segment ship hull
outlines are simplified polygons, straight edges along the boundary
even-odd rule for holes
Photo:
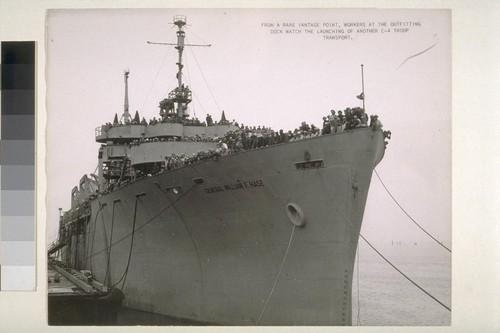
[[[91,270],[97,280],[122,289],[125,296],[124,305],[139,310],[215,324],[238,325],[351,325],[351,291],[353,268],[366,199],[373,169],[385,154],[382,132],[366,128],[332,135],[310,138],[243,152],[191,165],[142,179],[93,200],[91,204],[91,213],[84,233],[74,237],[63,253],[63,259],[79,268]],[[322,161],[312,168],[307,161]],[[300,217],[294,216],[298,209]]]

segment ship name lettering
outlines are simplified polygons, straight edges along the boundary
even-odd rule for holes
[[[218,186],[214,186],[209,188],[204,189],[206,193],[213,193],[225,191],[222,187]]]
[[[244,187],[245,186],[241,183],[238,182],[236,183],[224,185],[224,189],[227,190],[234,190],[243,189]]]
[[[245,181],[241,181],[237,180],[236,182],[222,185],[218,185],[210,187],[204,189],[205,193],[209,194],[214,193],[221,192],[238,190],[250,188],[261,187],[265,186],[262,179],[259,180]]]
[[[251,187],[257,187],[264,186],[263,181],[261,180],[257,180],[253,181],[250,181],[249,183]]]

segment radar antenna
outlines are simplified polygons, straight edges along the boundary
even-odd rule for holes
[[[163,117],[167,117],[173,110],[173,103],[177,103],[177,108],[176,112],[178,116],[183,118],[188,116],[186,112],[187,106],[192,101],[192,93],[188,86],[184,85],[182,81],[182,68],[183,70],[182,57],[183,51],[185,46],[193,46],[210,47],[211,44],[184,44],[185,32],[182,27],[186,24],[186,16],[182,15],[175,15],[173,24],[174,24],[178,27],[177,36],[177,43],[164,43],[147,41],[148,44],[163,45],[173,45],[178,51],[178,63],[177,61],[178,70],[176,77],[178,82],[178,86],[170,92],[167,98],[160,102],[160,113]]]

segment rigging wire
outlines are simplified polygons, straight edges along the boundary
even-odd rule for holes
[[[451,253],[452,253],[452,251],[429,233],[408,214],[391,193],[386,186],[379,175],[376,169],[374,169],[376,175],[386,191],[398,206],[413,223],[414,223],[425,233],[437,243]]]
[[[58,236],[59,232],[58,230],[54,230],[49,234],[48,239],[50,243],[54,243],[58,241],[58,240],[56,236]]]
[[[204,107],[202,103],[198,97],[196,93],[192,92],[192,94],[198,102],[200,106],[204,112],[207,117],[208,113]]]
[[[212,91],[204,74],[202,70],[192,49],[190,49],[190,50],[203,78],[212,97],[219,111],[220,113],[221,111],[221,109]]]
[[[202,43],[203,44],[208,44],[206,45],[211,44],[206,42],[202,39],[202,38],[197,35],[193,30],[188,27],[188,25],[186,25],[185,28],[190,31],[190,35],[191,34],[198,38]],[[187,36],[186,39],[187,41]]]
[[[192,89],[193,88],[190,74],[189,67],[189,62],[187,61],[185,61],[187,73],[187,77],[189,85],[191,86],[192,95],[193,96],[194,96],[196,100],[205,114],[205,116],[208,116],[208,112],[205,109],[201,101],[198,97],[197,93],[194,92],[196,91]],[[196,119],[196,111],[193,103],[193,110],[194,116]],[[188,41],[188,39],[186,36],[186,41]]]
[[[161,64],[156,75],[154,80],[150,87],[150,88],[145,98],[142,106],[140,110],[141,115],[143,111],[143,110],[148,99],[152,91],[152,90],[156,83],[158,79],[160,72],[164,65],[168,54],[169,54],[170,48],[167,48]]]
[[[345,220],[358,235],[385,261],[398,272],[410,282],[427,295],[439,304],[445,308],[449,311],[452,309],[440,301],[435,297],[419,285],[404,273],[398,268],[388,259],[380,252],[362,235],[360,231],[356,231],[356,229],[347,216],[338,205],[331,194],[327,191],[334,204],[337,209],[343,216]],[[318,174],[322,180],[322,184],[325,184],[318,169],[317,170]]]
[[[191,87],[192,95],[198,103],[205,114],[206,117],[208,114],[207,110],[204,108],[203,104],[199,98],[198,97],[197,93],[193,90],[191,78],[189,72],[189,68],[188,63],[190,62],[185,61],[188,75],[188,82]],[[195,118],[196,116],[196,112],[194,108],[194,103],[193,106],[193,111]]]

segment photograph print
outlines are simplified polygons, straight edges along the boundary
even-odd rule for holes
[[[451,10],[341,9],[182,9],[50,9],[46,15],[47,109],[48,317],[49,325],[202,325],[271,326],[450,326],[451,315]]]

